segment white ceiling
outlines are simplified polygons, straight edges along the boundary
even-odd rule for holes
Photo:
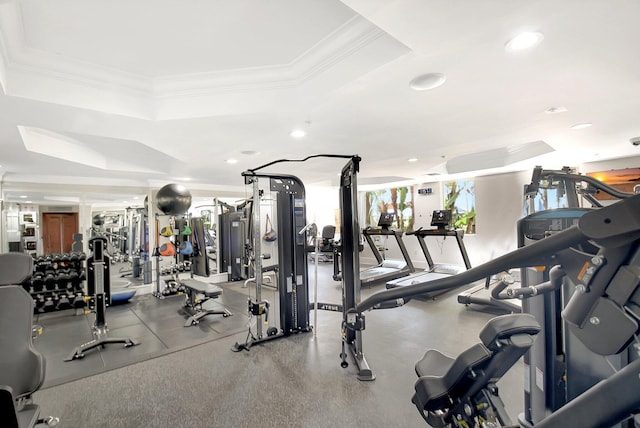
[[[483,1],[405,0],[233,0],[135,0],[0,0],[0,172],[7,201],[25,195],[34,200],[58,192],[90,202],[144,196],[146,189],[182,181],[196,194],[228,195],[243,191],[242,171],[281,158],[299,158],[318,153],[359,154],[362,158],[360,183],[431,180],[425,174],[439,172],[499,171],[539,164],[554,166],[638,155],[639,148],[629,144],[629,138],[640,136],[640,33],[636,29],[640,1],[566,0],[487,0]],[[343,160],[314,160],[306,163],[275,166],[266,171],[297,174],[309,185],[335,185]],[[543,43],[528,52],[506,52],[505,42],[525,29],[543,32]],[[445,85],[429,91],[411,91],[408,81],[430,71],[447,75]],[[522,161],[522,154],[537,155],[543,141],[555,152]],[[309,134],[294,141],[288,132],[300,126]],[[593,122],[590,128],[572,131],[571,124]],[[566,107],[566,113],[546,114],[550,107]]]

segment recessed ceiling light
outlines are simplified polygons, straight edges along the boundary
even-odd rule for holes
[[[408,162],[417,162],[418,160],[418,158],[410,158],[409,157]]]
[[[134,195],[133,200],[139,200],[140,198],[136,196],[135,197]]]
[[[551,107],[545,110],[544,112],[548,114],[553,114],[562,113],[567,111],[567,108],[562,106],[557,106],[559,107]]]
[[[24,202],[26,203],[32,203],[32,201],[31,200],[27,200],[27,201]]]
[[[21,198],[25,199],[29,196],[24,195],[20,195],[19,198]]]
[[[544,36],[541,32],[523,32],[507,42],[504,48],[509,51],[519,51],[528,49],[533,47],[539,44],[543,40]]]
[[[192,179],[189,177],[182,177],[180,178],[179,179],[179,180],[184,181],[189,181]]]
[[[442,73],[428,73],[416,77],[410,81],[409,85],[411,89],[418,91],[430,90],[440,86],[446,81],[446,76]]]
[[[572,126],[571,125],[571,129],[576,130],[587,128],[593,125],[591,124],[593,123],[579,123]]]
[[[125,200],[125,201],[122,202],[125,203],[125,204],[129,202]]]
[[[235,159],[228,159],[227,158],[226,163],[231,164],[235,164],[239,161]]]
[[[290,132],[290,136],[293,138],[299,139],[302,138],[306,136],[306,132],[304,130],[300,129],[295,129]]]

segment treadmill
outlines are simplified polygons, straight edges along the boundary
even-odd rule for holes
[[[377,265],[360,271],[360,278],[361,286],[369,286],[406,276],[415,271],[415,269],[402,239],[403,232],[398,230],[394,230],[390,228],[395,218],[395,213],[382,213],[378,222],[378,228],[366,228],[362,232],[374,255],[377,261]],[[396,260],[385,260],[373,240],[373,236],[393,236],[401,251],[404,261]]]
[[[452,216],[451,210],[434,210],[432,216],[431,226],[436,226],[436,229],[420,229],[406,234],[413,235],[417,238],[428,265],[426,269],[422,272],[415,273],[405,278],[391,280],[386,283],[386,288],[389,289],[421,284],[460,273],[471,268],[471,264],[463,240],[464,234],[464,230],[450,228]],[[451,236],[455,238],[457,244],[464,263],[464,267],[447,264],[435,264],[428,249],[425,238],[428,236],[439,236],[444,237]],[[432,299],[451,290],[439,290],[439,291],[423,294],[416,297],[423,299]]]

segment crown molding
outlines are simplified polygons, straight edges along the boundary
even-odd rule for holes
[[[260,111],[282,103],[283,98],[300,95],[288,93],[322,76],[323,89],[342,86],[345,78],[361,75],[371,70],[372,65],[379,66],[407,52],[407,48],[358,14],[289,63],[275,66],[198,73],[152,78],[38,50],[26,45],[19,1],[15,0],[0,4],[0,81],[7,95],[149,120],[162,120],[218,114],[246,113],[247,107],[254,111]],[[386,40],[385,48],[379,51],[364,48]],[[238,99],[234,102],[229,99],[231,95]]]

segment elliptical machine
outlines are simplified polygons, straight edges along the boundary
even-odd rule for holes
[[[125,345],[125,348],[140,344],[140,342],[132,338],[110,338],[107,336],[108,330],[106,319],[106,307],[111,304],[110,283],[110,260],[105,250],[107,246],[107,238],[102,236],[98,236],[88,240],[89,250],[94,252],[87,260],[87,280],[89,300],[88,309],[96,313],[96,317],[92,331],[94,339],[77,347],[64,361],[71,361],[83,358],[86,351],[112,343],[121,343]]]

